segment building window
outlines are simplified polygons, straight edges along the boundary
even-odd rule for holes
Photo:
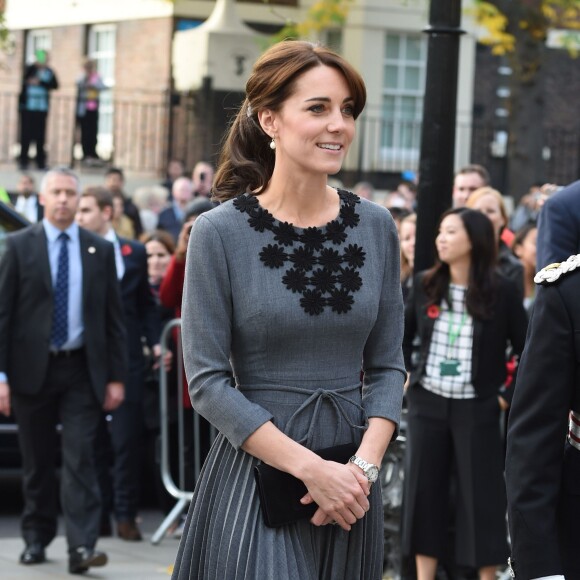
[[[96,61],[98,72],[107,86],[113,88],[115,81],[116,25],[95,25],[90,28],[88,42],[88,57]],[[100,94],[99,117],[98,146],[99,156],[110,157],[113,145],[113,102],[111,90],[105,90]]]
[[[386,38],[383,73],[383,100],[382,111],[383,127],[381,143],[383,154],[402,166],[417,162],[419,155],[421,126],[425,80],[427,44],[426,39],[417,34],[398,34],[388,33]]]
[[[26,36],[26,53],[25,57],[27,66],[36,61],[36,50],[43,50],[50,51],[52,47],[52,34],[50,30],[42,29],[36,30],[29,30]]]

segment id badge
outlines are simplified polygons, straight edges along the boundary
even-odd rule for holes
[[[460,361],[455,359],[444,359],[440,364],[440,376],[460,376]]]

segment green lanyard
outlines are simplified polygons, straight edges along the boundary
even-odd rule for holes
[[[457,327],[454,327],[454,317],[452,307],[451,297],[449,297],[449,304],[451,307],[449,311],[449,329],[448,354],[450,352],[456,342],[467,319],[468,315],[467,310],[465,310]]]

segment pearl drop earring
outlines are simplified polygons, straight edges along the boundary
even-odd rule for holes
[[[275,150],[276,148],[276,144],[274,139],[272,138],[271,143],[270,141],[269,147],[272,149],[270,150]]]

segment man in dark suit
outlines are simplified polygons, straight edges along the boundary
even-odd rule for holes
[[[126,349],[129,362],[129,370],[124,401],[112,414],[110,425],[110,440],[113,452],[113,474],[112,481],[113,501],[110,500],[110,482],[106,452],[108,440],[106,425],[102,421],[96,448],[100,482],[106,510],[113,504],[119,537],[125,540],[136,541],[143,539],[136,523],[140,484],[140,454],[143,431],[143,411],[142,407],[145,363],[141,338],[145,337],[149,347],[157,357],[160,353],[159,341],[161,328],[159,313],[148,282],[146,249],[143,244],[118,237],[112,227],[113,197],[109,191],[100,187],[86,189],[82,194],[77,215],[77,224],[101,236],[113,244],[116,258],[117,276],[120,281],[125,323],[127,331]],[[103,522],[104,528],[110,527],[109,514],[105,511]]]
[[[572,255],[580,253],[580,181],[577,181],[553,194],[545,203],[540,212],[538,220],[537,249],[537,268],[540,269],[552,263],[562,262]]]
[[[193,198],[193,186],[192,181],[185,177],[180,177],[175,180],[172,189],[172,201],[170,205],[159,214],[158,223],[157,228],[168,232],[172,235],[175,242],[177,242],[183,223],[186,209]]]
[[[26,547],[20,558],[22,565],[38,564],[45,561],[45,548],[56,535],[58,501],[56,480],[57,422],[62,424],[61,445],[62,449],[61,494],[69,553],[69,573],[83,573],[91,567],[106,565],[107,554],[95,550],[101,514],[101,500],[92,453],[97,426],[103,409],[114,410],[123,400],[126,369],[125,336],[120,295],[112,246],[97,236],[79,228],[73,221],[79,200],[78,177],[65,167],[48,171],[42,182],[40,198],[45,208],[45,217],[42,222],[7,237],[5,253],[0,263],[0,412],[8,416],[13,408],[18,427],[24,474],[23,485],[25,504],[22,520],[22,532]]]
[[[9,194],[10,200],[16,211],[28,219],[32,223],[36,223],[42,220],[44,216],[44,209],[42,205],[39,201],[37,193],[35,191],[35,184],[32,175],[26,173],[22,173],[19,179],[16,192]]]
[[[524,351],[519,367],[509,421],[506,464],[506,482],[512,549],[511,565],[517,580],[525,580],[545,578],[580,579],[580,554],[577,537],[580,510],[580,253],[561,263],[546,267],[536,275],[536,282],[543,285],[537,292]]]

